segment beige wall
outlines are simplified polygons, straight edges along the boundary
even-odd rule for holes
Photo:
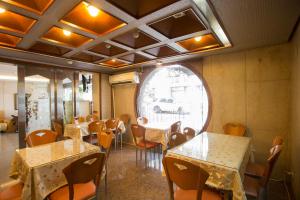
[[[290,131],[291,135],[290,140],[290,151],[291,171],[294,172],[293,183],[293,187],[296,195],[296,199],[300,199],[300,158],[299,154],[300,150],[300,25],[298,28],[293,38],[292,43],[292,57],[291,82],[291,110]]]
[[[271,144],[272,138],[276,135],[282,135],[287,139],[289,112],[289,103],[290,95],[289,91],[290,77],[290,44],[281,45],[255,49],[241,52],[207,57],[202,60],[190,62],[189,64],[196,68],[204,77],[208,84],[212,98],[212,114],[208,129],[210,131],[222,133],[222,126],[227,122],[238,122],[246,124],[248,128],[247,134],[253,138],[253,144],[255,151],[255,157],[256,161],[261,162],[265,161]],[[116,86],[115,90],[116,114],[118,115],[124,112],[128,113],[132,116],[135,116],[134,109],[134,99],[135,85],[127,85],[125,86]],[[286,167],[287,155],[286,150],[282,155],[275,171],[274,176],[278,178],[282,178],[283,171]]]
[[[17,81],[0,81],[0,120],[6,119],[7,120],[11,119],[11,115],[17,115],[18,111],[14,109],[14,94],[18,93],[17,92]]]
[[[93,84],[92,82],[93,88],[93,111],[98,111],[99,116],[97,117],[100,117],[100,87],[101,87],[99,83],[99,73],[93,73],[93,79],[92,77]]]
[[[110,75],[105,74],[101,74],[101,102],[101,109],[102,119],[107,119],[111,118],[111,87],[108,80],[109,76]]]

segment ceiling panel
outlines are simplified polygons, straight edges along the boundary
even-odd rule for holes
[[[138,54],[131,54],[124,56],[123,56],[119,58],[135,64],[145,62],[151,60],[149,59],[148,58]]]
[[[92,55],[85,53],[80,53],[78,54],[77,54],[71,57],[71,58],[82,61],[87,62],[93,62],[98,61],[102,59],[103,59],[103,57]]]
[[[187,9],[187,10],[179,12],[167,17],[154,22],[148,25],[151,27],[164,35],[169,38],[175,38],[189,34],[196,32],[207,30],[201,21],[192,9]]]
[[[112,40],[119,43],[135,49],[143,47],[154,44],[158,42],[157,40],[150,36],[138,29],[135,29],[113,38]]]
[[[177,42],[180,45],[189,51],[199,51],[204,50],[221,47],[221,46],[216,38],[211,34],[207,34],[207,35],[197,37]]]
[[[61,21],[61,22],[80,29],[86,31],[99,35],[103,35],[118,29],[126,25],[127,24],[110,14],[107,13],[102,10],[101,10],[86,2],[80,2],[77,6],[70,11]]]
[[[66,45],[72,47],[78,47],[87,42],[91,41],[92,39],[79,34],[70,32],[66,30],[64,30],[58,27],[52,27],[43,37],[43,39],[56,43],[63,44],[61,45]]]
[[[65,48],[40,42],[36,42],[33,46],[28,49],[30,51],[38,53],[47,54],[55,56],[61,56],[70,51],[70,49]]]
[[[89,50],[89,51],[93,51],[92,52],[108,56],[114,56],[125,52],[127,51],[123,49],[113,45],[106,43],[101,43],[97,45],[90,49]]]
[[[36,20],[29,18],[24,16],[5,9],[4,8],[0,8],[0,29],[2,29],[19,33],[23,34],[27,33],[30,28],[32,27]]]
[[[178,1],[179,0],[106,0],[116,6],[122,10],[126,12],[132,16],[138,19],[147,15],[162,8]]]
[[[160,46],[144,50],[144,52],[148,53],[154,56],[159,58],[171,56],[178,55],[179,53],[179,52],[171,48],[166,45],[162,46]]]
[[[13,47],[15,47],[21,39],[21,38],[7,34],[0,33],[0,45],[8,46]]]
[[[52,4],[54,0],[1,0],[8,3],[22,8],[39,14],[43,14],[48,7]]]
[[[100,63],[100,64],[110,67],[116,68],[121,67],[126,65],[127,63],[121,61],[116,59],[112,59],[105,61]]]

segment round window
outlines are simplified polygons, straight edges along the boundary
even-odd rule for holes
[[[202,80],[194,73],[189,69],[180,65],[174,65],[156,69],[149,74],[141,86],[137,99],[137,108],[139,116],[147,117],[151,126],[157,128],[170,126],[173,122],[182,121],[182,127],[191,127],[198,131],[202,130],[208,118],[208,109],[209,109],[207,92]]]

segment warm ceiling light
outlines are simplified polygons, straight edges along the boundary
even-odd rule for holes
[[[194,38],[196,42],[199,42],[202,38],[202,36],[198,36]]]
[[[6,10],[6,9],[0,7],[0,13],[4,13]]]
[[[115,62],[116,62],[116,59],[113,59],[110,61]]]
[[[64,35],[66,36],[70,36],[71,34],[71,32],[67,30],[63,30]]]
[[[91,5],[90,4],[87,8],[89,13],[92,17],[94,17],[98,16],[98,15],[100,11],[99,9]]]
[[[157,66],[161,66],[163,63],[160,61],[159,60],[156,64]]]

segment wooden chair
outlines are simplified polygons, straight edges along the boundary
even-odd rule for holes
[[[265,171],[268,165],[268,162],[265,163],[267,164],[262,164],[249,162],[246,167],[245,175],[251,176],[255,178],[259,178],[263,177]],[[278,145],[282,145],[283,143],[283,138],[279,136],[275,136],[272,142],[272,146],[270,150],[270,154],[268,160],[275,152],[277,144]]]
[[[205,189],[205,183],[209,176],[207,172],[198,166],[186,161],[171,157],[165,157],[163,160],[163,164],[167,179],[169,188],[170,196],[170,200],[202,200],[200,199],[207,200],[220,200],[223,198],[219,194],[210,190]],[[177,187],[175,191],[173,186],[174,182]]]
[[[244,186],[246,194],[246,195],[260,199],[261,198],[266,199],[267,195],[267,187],[271,174],[276,163],[278,159],[282,149],[282,145],[277,145],[273,147],[274,149],[271,156],[268,158],[266,167],[264,169],[262,176],[258,178],[244,174],[246,175],[244,179]]]
[[[118,138],[120,134],[121,140],[121,150],[122,148],[122,136],[121,132],[118,127],[119,123],[119,119],[110,119],[105,122],[106,129],[112,131],[114,133],[115,145],[115,151],[117,148]]]
[[[137,124],[140,125],[144,125],[148,124],[148,119],[145,117],[138,117],[137,120]]]
[[[122,114],[122,116],[121,114],[119,118],[122,122],[123,120],[124,125],[127,127],[129,125],[130,121],[130,116],[127,114]]]
[[[246,127],[242,124],[238,123],[228,123],[224,125],[223,128],[225,134],[236,136],[244,136],[246,131]]]
[[[113,133],[111,131],[107,132],[101,131],[103,132],[97,133],[98,145],[100,146],[101,150],[105,152],[106,159],[105,162],[105,167],[106,171],[105,178],[105,188],[107,192],[107,183],[108,167],[108,159],[110,154],[111,146],[113,138]]]
[[[83,140],[88,142],[92,144],[97,144],[98,140],[97,142],[97,134],[101,132],[103,129],[103,123],[99,121],[93,121],[88,124],[88,128],[89,134],[88,136],[84,136],[83,139]]]
[[[21,200],[21,197],[24,184],[18,181],[13,181],[8,183],[0,185],[0,200]]]
[[[95,153],[79,159],[75,161],[62,170],[65,176],[68,183],[69,184],[53,192],[49,197],[50,200],[62,200],[85,199],[90,199],[96,195],[96,199],[99,199],[99,184],[101,176],[105,161],[105,153]]]
[[[189,127],[185,127],[183,130],[183,134],[186,136],[187,140],[189,140],[193,138],[194,136],[195,138],[195,132],[196,134],[195,130]]]
[[[178,121],[176,122],[171,125],[171,133],[176,132],[181,132],[181,121]]]
[[[29,147],[31,147],[46,144],[51,143],[56,141],[57,137],[57,133],[53,131],[49,130],[41,129],[43,130],[37,130],[30,133],[25,139],[26,142]]]
[[[137,166],[137,162],[138,150],[140,150],[141,154],[140,154],[142,157],[142,150],[144,150],[145,154],[145,168],[147,168],[147,151],[153,149],[154,149],[159,146],[159,143],[156,143],[148,141],[145,138],[145,129],[144,127],[137,124],[132,124],[131,126],[131,130],[133,137],[136,149],[136,164]]]
[[[168,149],[170,149],[180,145],[186,142],[187,140],[186,136],[183,134],[178,132],[174,132],[172,133],[171,133],[168,144]]]
[[[86,121],[89,122],[96,121],[100,121],[98,115],[92,114],[93,115],[89,115],[86,117]]]
[[[53,120],[52,123],[52,125],[54,130],[57,134],[57,138],[58,142],[60,140],[72,139],[69,137],[64,136],[63,127],[62,122],[61,122],[57,120]]]

